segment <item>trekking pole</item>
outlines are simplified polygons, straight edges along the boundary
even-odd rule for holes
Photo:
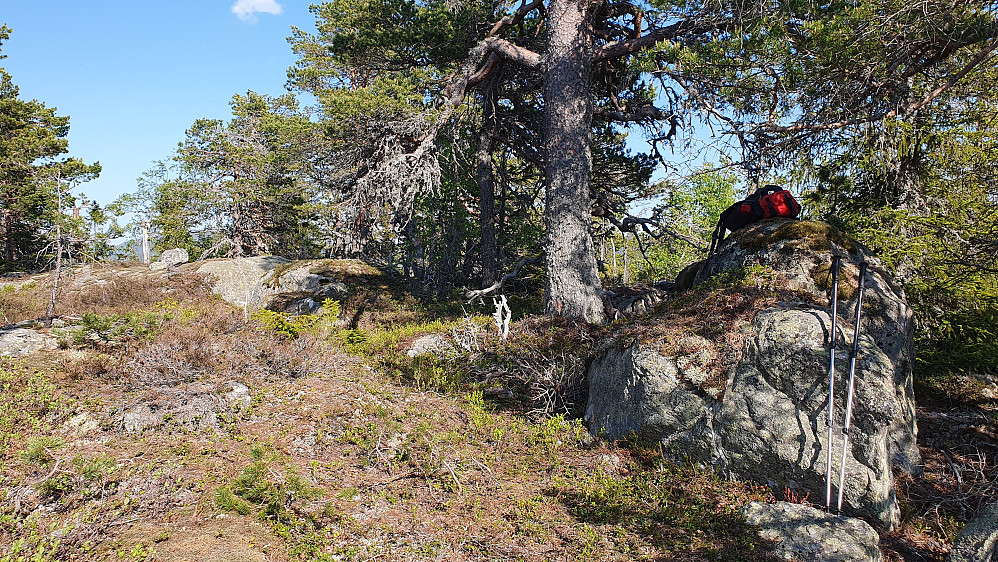
[[[832,282],[831,309],[831,328],[829,340],[830,355],[829,368],[828,428],[827,453],[826,488],[826,507],[831,510],[832,484],[832,452],[834,420],[833,415],[833,401],[835,366],[836,326],[837,306],[837,287],[841,256],[833,255],[831,268]]]
[[[844,484],[848,435],[850,427],[854,389],[856,359],[858,354],[860,321],[862,303],[865,286],[865,278],[868,263],[864,261],[859,264],[858,300],[856,304],[853,341],[850,353],[850,368],[845,418],[842,430],[843,441],[838,494],[838,511],[841,512],[844,492]]]

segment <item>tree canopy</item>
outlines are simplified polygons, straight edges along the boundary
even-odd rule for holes
[[[101,173],[99,164],[87,165],[76,159],[59,158],[68,152],[69,117],[57,115],[56,110],[37,100],[23,100],[12,77],[4,68],[0,67],[0,232],[3,236],[2,259],[6,267],[31,267],[51,254],[49,242],[54,226],[64,220],[59,202],[62,185],[85,182]],[[0,29],[0,47],[10,36],[11,30],[4,24]],[[72,208],[76,198],[67,191],[65,204]]]

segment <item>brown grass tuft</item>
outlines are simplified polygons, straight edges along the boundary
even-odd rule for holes
[[[122,314],[149,309],[158,303],[170,299],[181,302],[210,299],[209,291],[203,277],[195,273],[187,272],[162,275],[140,271],[80,279],[70,278],[66,288],[59,297],[57,308],[62,314],[81,315],[86,312],[95,312],[99,314]]]

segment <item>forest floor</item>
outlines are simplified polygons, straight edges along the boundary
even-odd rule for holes
[[[20,359],[0,359],[0,560],[245,560],[773,560],[768,547],[737,513],[747,501],[773,499],[772,492],[752,483],[725,482],[710,472],[663,462],[654,447],[594,440],[577,418],[536,415],[517,385],[475,376],[496,364],[456,372],[450,364],[408,356],[401,350],[419,334],[466,329],[479,338],[473,320],[419,303],[399,292],[372,297],[365,306],[371,320],[352,330],[302,331],[236,310],[209,294],[194,273],[152,274],[139,265],[78,273],[65,284],[57,310],[71,325],[53,331],[59,347]],[[898,477],[905,524],[882,540],[887,560],[942,560],[963,523],[995,496],[998,414],[992,383],[970,377],[940,376],[919,381],[919,441],[926,467],[922,477]],[[0,287],[0,310],[8,324],[42,316],[47,299],[47,277]],[[542,319],[523,320],[514,335],[526,350],[562,328]],[[146,412],[150,427],[125,431],[137,411]]]

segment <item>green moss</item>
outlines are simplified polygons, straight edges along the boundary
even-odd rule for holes
[[[700,260],[689,265],[682,270],[678,275],[675,282],[677,290],[682,291],[688,290],[693,287],[693,283],[705,260]]]
[[[309,269],[310,273],[332,277],[347,278],[345,277],[379,278],[384,274],[378,269],[359,260],[335,259],[328,259],[326,260],[319,260],[312,264]]]
[[[274,268],[273,275],[263,284],[268,287],[274,287],[278,285],[280,280],[287,272],[298,269],[307,268],[309,273],[343,281],[350,279],[355,280],[369,281],[383,277],[383,273],[378,269],[359,260],[341,259],[317,259],[315,260],[301,260],[284,263]]]
[[[843,264],[840,269],[838,280],[838,298],[842,300],[848,300],[854,297],[858,284],[858,267],[848,264]],[[832,288],[831,263],[822,263],[812,270],[811,277],[815,282],[817,287],[827,292]]]
[[[815,251],[830,251],[835,247],[843,249],[851,254],[855,254],[857,249],[851,239],[839,230],[828,223],[815,221],[802,221],[787,221],[770,233],[763,232],[758,228],[745,229],[741,234],[738,242],[742,248],[754,252],[782,241],[788,241],[788,245],[798,249],[807,249]]]

